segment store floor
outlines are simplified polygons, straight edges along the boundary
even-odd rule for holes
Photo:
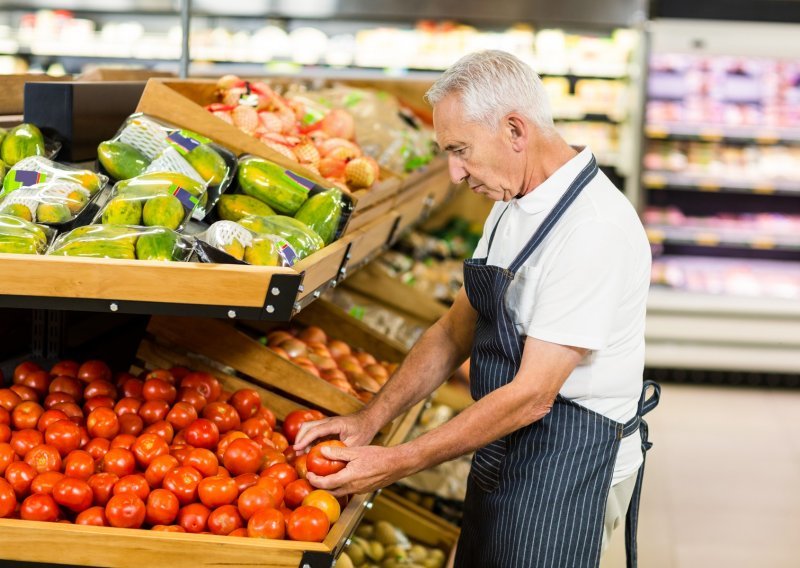
[[[654,446],[648,456],[639,532],[640,568],[797,568],[800,564],[800,392],[675,385],[663,386],[661,405],[647,417]],[[617,529],[601,568],[624,568],[624,533]]]

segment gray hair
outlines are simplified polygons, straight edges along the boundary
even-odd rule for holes
[[[425,98],[433,107],[450,94],[457,93],[460,97],[467,120],[486,124],[495,131],[501,118],[512,112],[518,112],[530,120],[542,130],[553,131],[554,127],[550,106],[541,80],[531,67],[510,53],[497,50],[486,50],[465,55],[445,71],[442,75],[426,93]]]

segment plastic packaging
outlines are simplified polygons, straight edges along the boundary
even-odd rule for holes
[[[203,201],[206,195],[206,186],[201,182],[182,174],[160,172],[140,175],[134,178],[117,182],[93,220],[94,223],[152,226],[159,226],[178,231],[182,230],[196,209]]]
[[[0,200],[0,213],[14,215],[28,221],[49,225],[61,231],[69,230],[81,224],[86,224],[97,209],[96,200],[100,193],[91,194],[83,185],[65,179],[42,183],[13,191]]]
[[[202,220],[229,186],[235,175],[237,160],[233,153],[200,134],[159,121],[137,112],[129,117],[113,138],[100,144],[98,148],[98,162],[111,177],[117,180],[127,180],[146,173],[160,173],[164,172],[179,173],[207,186],[207,198],[194,210],[193,217]]]
[[[0,253],[33,254],[44,254],[56,233],[55,229],[32,223],[13,215],[0,214]]]
[[[276,236],[259,234],[249,230],[232,221],[218,221],[211,225],[207,230],[196,237],[196,254],[202,262],[210,262],[230,264],[238,263],[265,266],[292,266],[297,258],[297,254],[292,247],[286,240]]]
[[[61,143],[45,134],[34,125],[29,123],[23,123],[9,130],[0,128],[0,164],[10,167],[27,157],[36,156],[42,156],[53,159],[61,149]]]
[[[42,156],[31,156],[21,160],[8,170],[3,179],[3,188],[2,195],[6,195],[18,189],[35,185],[48,183],[56,181],[71,181],[82,185],[93,196],[101,191],[106,185],[109,177],[86,169],[81,169],[55,162]]]
[[[324,242],[321,237],[303,223],[291,217],[279,215],[265,217],[249,216],[242,219],[237,223],[253,232],[262,235],[271,235],[283,239],[289,243],[297,256],[297,260],[301,260],[324,247]]]
[[[123,225],[89,225],[77,228],[60,236],[54,241],[47,254],[61,256],[72,256],[98,258],[111,258],[133,260],[185,261],[191,256],[193,246],[190,240],[174,231],[161,227],[142,227]]]

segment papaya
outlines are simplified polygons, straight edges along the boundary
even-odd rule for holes
[[[143,209],[141,200],[134,199],[130,199],[118,196],[111,200],[105,207],[102,214],[101,219],[102,224],[107,225],[141,225],[142,221]]]
[[[237,239],[233,239],[230,243],[218,245],[220,246],[218,247],[229,255],[238,260],[243,260],[246,250],[245,246]]]
[[[4,214],[0,214],[0,233],[5,234],[13,234],[32,233],[39,243],[43,245],[47,243],[47,231],[44,227],[17,217]]]
[[[47,234],[45,228],[27,221],[10,215],[0,214],[0,252],[5,253],[32,254],[38,254],[43,253],[47,246]]]
[[[217,209],[219,217],[224,220],[237,221],[242,218],[249,215],[268,216],[277,214],[270,206],[255,198],[247,195],[236,194],[230,195],[223,194],[219,198]]]
[[[129,241],[113,239],[105,241],[98,240],[84,241],[80,240],[64,243],[53,250],[48,254],[62,256],[73,256],[97,258],[110,258],[135,260],[135,252],[134,245]]]
[[[118,180],[123,180],[132,178],[144,173],[150,161],[144,154],[130,144],[116,141],[103,141],[98,147],[98,159],[108,173],[114,178]]]
[[[148,233],[139,236],[135,248],[137,260],[154,260],[167,261],[178,260],[175,256],[175,252],[178,248],[178,235],[172,231],[166,230],[162,230],[154,232]]]
[[[194,197],[199,197],[205,194],[205,187],[202,183],[183,174],[170,172],[153,172],[140,175],[130,179],[118,182],[115,186],[115,190],[121,195],[136,197],[144,197],[173,194],[177,188],[182,188]]]
[[[290,172],[280,165],[261,158],[249,157],[241,161],[238,173],[238,181],[243,193],[264,202],[277,212],[283,214],[294,215],[303,203],[307,200],[309,189],[313,183]]]
[[[81,185],[93,196],[104,186],[104,179],[96,173],[89,170],[82,170],[74,172],[70,172],[63,176],[63,177]]]
[[[76,215],[82,211],[89,201],[90,193],[82,187],[76,187],[69,192],[66,197],[66,204],[72,214]]]
[[[144,225],[149,226],[162,226],[173,230],[177,230],[183,222],[185,217],[186,211],[178,198],[172,195],[159,195],[148,199],[143,207],[142,218]]]
[[[254,216],[243,217],[238,224],[256,233],[279,236],[287,241],[297,255],[298,260],[303,258],[323,248],[324,243],[320,236],[303,223],[291,217],[277,215],[268,217]]]
[[[0,145],[0,159],[9,166],[12,166],[24,158],[31,156],[40,156],[45,154],[45,146],[44,137],[40,130],[33,124],[24,123],[10,130],[3,139]]]
[[[104,224],[102,225],[88,225],[79,227],[59,237],[58,244],[62,245],[66,243],[82,241],[89,242],[97,242],[116,241],[128,243],[132,247],[134,247],[139,234],[126,225]]]
[[[208,144],[201,144],[183,156],[188,162],[209,185],[218,186],[223,182],[228,172],[228,166],[224,159],[213,147]]]
[[[21,203],[13,203],[4,206],[0,209],[0,213],[1,213],[18,217],[27,221],[33,221],[33,216],[30,208],[25,205]]]
[[[54,201],[47,201],[39,203],[36,213],[37,222],[49,224],[58,224],[70,221],[73,217],[72,213],[66,203]]]
[[[4,161],[0,160],[0,177],[4,179],[8,170],[8,166],[7,165]]]
[[[279,248],[272,239],[264,237],[258,237],[253,239],[251,245],[245,248],[243,260],[251,265],[270,266],[282,266],[282,258],[280,254]]]
[[[0,144],[1,146],[2,142],[7,134],[7,132],[8,132],[6,128],[0,127]]]
[[[36,239],[31,234],[25,235],[14,235],[0,234],[0,253],[27,254],[39,254],[41,250],[37,243]]]
[[[341,219],[344,202],[341,191],[335,188],[315,194],[307,200],[300,208],[294,217],[305,224],[319,235],[326,245],[330,244],[335,238]]]

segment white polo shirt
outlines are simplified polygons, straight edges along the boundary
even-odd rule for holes
[[[558,344],[585,348],[591,351],[567,379],[560,392],[562,396],[623,424],[635,415],[643,381],[645,316],[651,269],[651,250],[643,227],[632,205],[601,171],[597,176],[587,185],[533,254],[519,270],[507,293],[505,303],[519,334]],[[521,198],[495,204],[484,226],[484,234],[474,254],[475,259],[486,257],[488,239],[503,210],[508,207],[500,222],[486,264],[507,268],[578,174],[591,159],[591,151],[585,148],[535,189]],[[612,485],[628,477],[642,464],[640,435],[634,434],[623,439],[616,462]]]

